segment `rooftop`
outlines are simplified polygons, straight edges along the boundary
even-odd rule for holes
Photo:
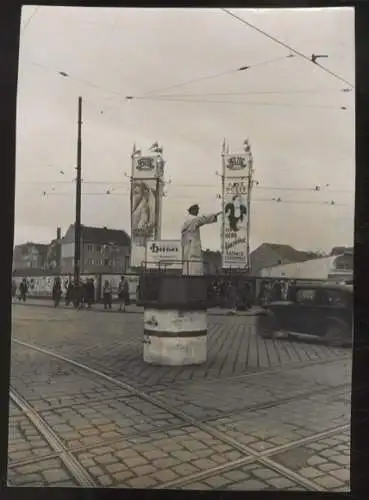
[[[319,256],[313,252],[299,251],[289,245],[280,244],[272,243],[263,243],[260,247],[267,246],[276,252],[281,258],[281,260],[288,260],[294,262],[300,262],[316,258]]]
[[[121,246],[130,246],[130,238],[128,234],[123,230],[114,229],[110,229],[106,227],[93,227],[81,225],[81,232],[82,238],[85,243],[104,244],[112,243]],[[74,228],[74,225],[71,225],[68,231]]]

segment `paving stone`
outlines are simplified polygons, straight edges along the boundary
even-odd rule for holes
[[[327,463],[327,460],[328,459],[317,456],[314,455],[307,460],[307,464],[311,466]]]
[[[103,476],[104,474],[104,472],[102,468],[97,466],[95,466],[88,469],[91,475],[96,476]]]
[[[210,486],[215,489],[220,489],[224,488],[232,482],[230,479],[226,478],[221,475],[217,475],[219,476],[214,476],[210,478],[204,480],[204,482]]]
[[[130,487],[140,489],[147,489],[157,485],[157,483],[153,477],[149,476],[140,476],[142,477],[137,477],[133,479],[128,480],[127,483]]]
[[[350,470],[346,469],[339,469],[335,470],[333,470],[329,473],[337,479],[341,481],[346,482],[350,481]]]
[[[141,465],[146,465],[147,463],[147,462],[143,457],[137,456],[135,457],[129,457],[124,459],[125,464],[130,468],[132,468]]]
[[[121,459],[125,460],[129,458],[133,458],[138,456],[137,452],[135,450],[131,449],[125,449],[115,452],[115,455]]]
[[[196,490],[200,491],[203,490],[208,490],[210,489],[209,485],[200,482],[196,482],[196,483],[187,484],[182,487],[183,488],[179,487],[179,489],[193,490],[197,491]]]
[[[136,476],[145,476],[150,474],[156,471],[156,468],[150,465],[144,465],[133,468],[132,470]]]
[[[260,468],[256,470],[251,473],[261,479],[269,479],[277,476],[277,474],[276,472],[269,469],[264,468]]]
[[[51,483],[61,481],[68,480],[69,478],[68,474],[62,469],[51,469],[43,472],[43,475],[48,483]]]
[[[86,468],[93,467],[95,464],[94,460],[90,459],[81,459],[80,461],[82,465]]]
[[[134,476],[134,473],[128,469],[126,470],[112,474],[112,478],[113,477],[115,481],[119,483],[131,478]]]
[[[275,478],[272,478],[267,480],[268,483],[272,486],[277,489],[283,489],[285,488],[294,486],[294,483],[288,479],[283,477],[279,477]]]
[[[111,464],[116,462],[116,458],[111,454],[106,454],[108,455],[102,455],[95,457],[95,461],[100,464]]]
[[[232,471],[231,471],[224,473],[224,476],[228,479],[232,480],[233,481],[238,481],[243,480],[249,477],[249,474],[246,473],[241,470],[234,470]]]
[[[200,460],[195,460],[191,463],[197,467],[202,470],[205,470],[210,469],[217,466],[217,463],[211,460],[207,459],[198,459]]]
[[[181,476],[186,476],[194,473],[197,472],[197,468],[192,465],[187,463],[183,463],[183,464],[173,467],[173,471],[177,474]]]
[[[322,470],[322,471],[327,472],[334,470],[337,470],[337,464],[327,463],[323,463],[325,464],[319,464],[317,467]]]
[[[112,479],[107,475],[103,475],[98,478],[99,483],[103,486],[111,486],[113,483]]]
[[[152,477],[161,482],[166,483],[178,478],[178,475],[174,473],[171,469],[163,469],[165,470],[156,471],[155,473],[151,474]]]
[[[246,481],[238,483],[232,484],[229,489],[236,490],[248,491],[263,490],[269,488],[266,484],[254,479],[251,479]]]
[[[163,468],[164,469],[170,467],[175,466],[180,464],[179,460],[172,458],[168,457],[170,458],[157,459],[152,462],[154,466],[161,469]]]
[[[183,451],[176,451],[170,454],[174,457],[181,461],[190,461],[193,457],[193,453],[190,452],[186,450],[181,450]]]
[[[16,475],[18,476],[12,478],[12,485],[16,486],[19,485],[28,486],[26,485],[33,486],[42,486],[45,484],[45,480],[43,478],[40,474],[26,474],[24,475]]]
[[[301,475],[307,478],[314,478],[322,475],[323,473],[322,471],[316,468],[312,467],[305,467],[307,468],[303,468],[298,471]]]
[[[111,473],[114,474],[114,473],[122,471],[127,470],[127,466],[124,464],[120,462],[119,463],[115,463],[106,465],[106,469]]]
[[[334,455],[336,456],[331,456],[331,461],[335,462],[339,464],[346,465],[350,465],[350,456],[344,455]]]
[[[342,482],[330,476],[322,476],[324,477],[319,477],[315,479],[315,482],[320,486],[328,490],[330,490],[337,487],[341,487],[342,486]]]

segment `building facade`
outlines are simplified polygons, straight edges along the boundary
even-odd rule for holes
[[[129,267],[130,245],[130,237],[125,231],[113,229],[83,226],[81,226],[81,240],[80,273],[87,273],[95,274],[104,273],[125,273]],[[60,272],[63,274],[73,273],[74,269],[75,233],[74,225],[70,225],[64,237],[61,242],[61,261]]]
[[[45,244],[39,244],[31,242],[14,246],[13,257],[13,272],[21,272],[29,270],[36,271],[44,271],[46,263],[46,257],[49,245]]]

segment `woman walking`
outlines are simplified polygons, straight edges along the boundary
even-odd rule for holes
[[[103,291],[104,310],[112,310],[112,289],[111,285],[108,280],[105,280]]]

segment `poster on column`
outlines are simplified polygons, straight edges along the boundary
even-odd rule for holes
[[[251,175],[249,154],[223,155],[223,177],[224,181],[223,196],[223,217],[222,240],[222,268],[233,268],[246,269],[248,266],[248,237],[249,215],[249,176]]]
[[[158,211],[157,202],[158,198],[157,193],[157,182],[155,178],[149,179],[133,178],[131,190],[131,266],[136,267],[140,267],[144,262],[146,245],[147,241],[155,239],[156,234],[157,216],[157,209]]]

